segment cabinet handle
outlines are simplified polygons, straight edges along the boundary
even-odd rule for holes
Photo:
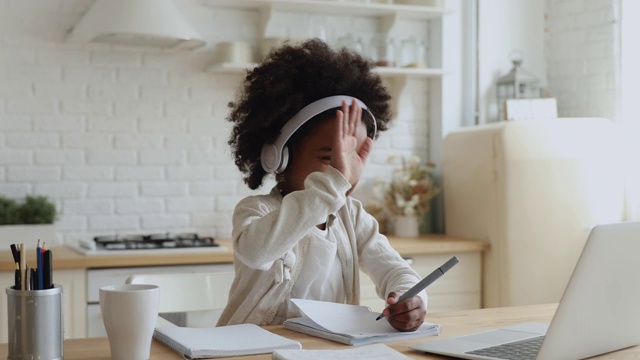
[[[412,266],[414,262],[414,258],[410,257],[404,257],[406,258],[402,258],[408,263],[408,265]]]

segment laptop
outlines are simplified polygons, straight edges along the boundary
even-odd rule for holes
[[[640,222],[624,222],[597,226],[592,229],[550,324],[526,323],[447,339],[431,341],[410,346],[414,350],[466,359],[540,359],[581,359],[633,346],[640,344]],[[528,347],[532,347],[531,354],[522,353],[502,354],[502,348]]]

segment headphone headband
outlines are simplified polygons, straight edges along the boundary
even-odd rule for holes
[[[261,154],[261,164],[264,170],[269,173],[285,171],[288,159],[288,151],[285,145],[292,135],[305,123],[317,115],[327,110],[334,108],[338,108],[342,106],[342,101],[346,101],[350,104],[350,100],[355,100],[358,105],[370,115],[373,121],[373,133],[372,138],[374,138],[377,130],[376,121],[373,115],[362,101],[353,97],[342,95],[337,95],[320,99],[309,104],[296,113],[282,128],[278,137],[273,143],[264,143]]]

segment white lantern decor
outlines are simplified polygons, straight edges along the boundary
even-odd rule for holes
[[[522,63],[521,57],[516,55],[512,57],[513,67],[509,73],[498,80],[497,85],[498,120],[506,120],[505,104],[507,99],[520,99],[541,98],[541,92],[540,81],[534,76],[521,67]]]

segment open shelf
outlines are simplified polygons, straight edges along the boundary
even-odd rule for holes
[[[422,39],[429,48],[429,55],[426,62],[443,66],[444,28],[442,17],[455,13],[455,9],[430,6],[378,3],[373,0],[369,2],[342,0],[195,0],[206,7],[221,10],[226,9],[256,12],[257,35],[254,41],[281,37],[282,23],[288,16],[317,16],[336,17],[331,21],[347,21],[364,19],[368,24],[376,25],[376,31],[382,35],[398,38],[399,34],[410,35],[412,30],[418,25],[426,30],[426,38]],[[426,114],[416,114],[416,117],[424,117],[428,124],[429,151],[440,149],[442,145],[443,98],[445,77],[453,72],[441,68],[393,67],[375,67],[374,71],[382,77],[391,97],[390,106],[394,117],[400,113],[400,99],[414,94],[404,94],[413,85],[421,86],[425,84],[414,84],[415,80],[427,82],[428,91],[425,100],[428,106]],[[253,63],[228,63],[216,63],[202,70],[212,74],[229,74],[241,81],[248,69],[254,68],[257,64]],[[343,29],[332,36],[344,35]],[[229,59],[220,55],[219,59]],[[425,23],[421,25],[413,23]]]
[[[426,78],[435,78],[440,77],[447,74],[448,72],[444,70],[440,69],[430,68],[421,68],[387,67],[378,67],[374,69],[382,76],[392,77],[405,76],[417,77]]]
[[[206,72],[210,73],[219,74],[242,74],[247,70],[251,69],[257,65],[256,63],[221,63],[219,64],[215,64],[207,68]]]
[[[422,78],[436,78],[447,74],[447,72],[441,69],[423,68],[411,68],[389,67],[378,67],[374,70],[383,77],[395,77],[408,76]],[[214,64],[205,70],[210,73],[221,74],[242,74],[247,70],[256,66],[258,64],[248,63],[223,63],[219,64]]]
[[[408,19],[431,19],[438,18],[453,11],[444,8],[412,5],[389,4],[373,3],[364,3],[344,1],[326,0],[245,0],[241,1],[235,0],[217,0],[211,3],[203,3],[213,7],[244,9],[259,9],[285,11],[298,11],[340,15],[349,14],[357,16],[396,16]]]

